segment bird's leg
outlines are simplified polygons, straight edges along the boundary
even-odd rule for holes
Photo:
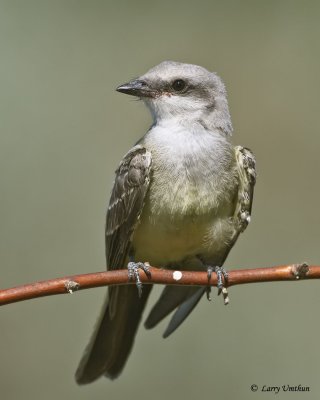
[[[129,256],[129,260],[130,260],[127,266],[128,272],[128,276],[129,280],[135,280],[138,291],[138,294],[140,298],[142,294],[142,283],[140,279],[139,273],[139,269],[143,270],[145,274],[146,274],[148,278],[151,278],[151,273],[149,269],[150,266],[149,263],[137,262],[134,261],[134,257],[133,256]]]
[[[224,277],[224,281],[227,282],[228,280],[228,274],[226,270],[222,267],[216,266],[214,269],[214,270],[217,275],[217,281],[218,295],[220,295],[222,293],[224,299],[224,303],[225,305],[229,303],[229,300],[227,288],[223,285],[222,275]]]
[[[218,295],[222,294],[224,299],[224,303],[226,306],[229,302],[229,298],[227,288],[223,285],[223,281],[222,276],[224,277],[224,281],[227,282],[228,280],[228,274],[226,270],[222,267],[218,266],[213,267],[211,266],[207,266],[207,270],[208,282],[210,282],[212,274],[212,272],[215,272],[217,276],[217,281]],[[211,300],[210,294],[211,290],[210,284],[207,288],[207,296],[208,300]]]
[[[208,285],[206,291],[207,298],[210,302],[211,301],[211,297],[210,295],[211,291],[210,280],[211,282],[212,273],[215,272],[217,276],[217,281],[218,295],[222,294],[224,299],[224,303],[225,305],[229,303],[229,298],[227,288],[223,285],[223,281],[222,276],[224,277],[224,281],[227,282],[228,280],[228,274],[226,270],[223,267],[217,266],[214,267],[210,265],[207,265],[201,257],[198,257],[200,260],[207,268]]]

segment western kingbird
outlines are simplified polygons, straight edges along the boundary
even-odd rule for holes
[[[165,61],[150,70],[142,76],[118,87],[117,91],[141,98],[150,110],[153,118],[153,125],[137,144],[125,155],[117,170],[106,219],[106,255],[108,270],[128,267],[130,276],[136,277],[138,290],[132,285],[109,287],[108,296],[93,335],[80,363],[76,375],[77,382],[83,384],[91,382],[103,375],[113,379],[121,373],[132,347],[141,316],[152,287],[146,284],[142,291],[137,271],[140,267],[148,273],[146,262],[164,268],[208,270],[208,276],[213,270],[217,273],[219,291],[223,288],[222,274],[227,280],[227,274],[222,265],[239,235],[249,224],[256,174],[254,157],[249,149],[231,144],[232,127],[224,84],[218,76],[199,66],[169,61]],[[205,292],[207,288],[174,286],[166,286],[145,322],[146,329],[153,327],[173,310],[177,309],[164,334],[164,338],[174,331],[190,313]]]

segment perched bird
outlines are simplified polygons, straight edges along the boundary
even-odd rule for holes
[[[141,98],[150,110],[153,118],[153,125],[131,150],[125,155],[117,170],[106,219],[106,256],[108,269],[128,268],[130,276],[135,277],[138,289],[133,285],[109,287],[108,296],[93,335],[76,372],[76,379],[79,384],[89,383],[103,375],[114,380],[121,372],[128,358],[152,285],[145,285],[142,291],[138,271],[141,267],[148,274],[147,260],[152,265],[164,268],[208,270],[208,276],[213,271],[217,273],[219,290],[223,289],[223,281],[227,279],[227,274],[222,265],[239,235],[249,224],[256,173],[254,156],[249,149],[231,144],[232,127],[224,84],[217,75],[200,66],[170,61],[164,61],[140,77],[118,87],[117,91]],[[151,328],[172,311],[176,310],[164,334],[164,338],[176,329],[190,313],[205,292],[207,288],[174,286],[167,286],[151,311],[145,323],[146,328]]]

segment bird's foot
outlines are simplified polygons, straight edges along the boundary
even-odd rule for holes
[[[228,274],[226,270],[222,267],[216,266],[217,267],[208,266],[207,269],[208,282],[210,282],[211,278],[213,272],[215,272],[217,276],[217,281],[218,295],[222,294],[224,299],[224,303],[225,305],[229,303],[229,298],[227,288],[224,286],[222,276],[223,276],[225,282],[229,281],[228,280]],[[210,295],[211,290],[211,286],[208,286],[206,291],[207,295],[207,298],[210,302],[211,298]]]
[[[142,283],[140,279],[139,273],[139,269],[143,270],[145,274],[146,274],[148,278],[151,278],[150,266],[149,263],[136,262],[130,261],[127,266],[128,272],[128,277],[130,281],[135,280],[138,291],[138,294],[140,298],[142,294]]]

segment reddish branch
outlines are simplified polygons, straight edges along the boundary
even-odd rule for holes
[[[129,284],[135,284],[128,281],[128,274],[126,270],[116,270],[113,271],[76,275],[44,281],[37,282],[8,289],[0,290],[0,305],[3,305],[34,298],[59,294],[71,293],[75,291],[97,287],[112,285]],[[306,279],[320,279],[320,266],[309,266],[305,264],[297,264],[264,268],[237,270],[228,271],[229,276],[227,286],[249,283],[279,281],[288,281]],[[160,269],[151,267],[151,280],[142,271],[140,274],[141,281],[146,284],[187,285],[206,286],[208,283],[207,272],[180,271],[182,274],[174,274],[174,271]],[[216,275],[213,273],[210,283],[213,287],[217,284]],[[177,281],[177,276],[182,275]]]

